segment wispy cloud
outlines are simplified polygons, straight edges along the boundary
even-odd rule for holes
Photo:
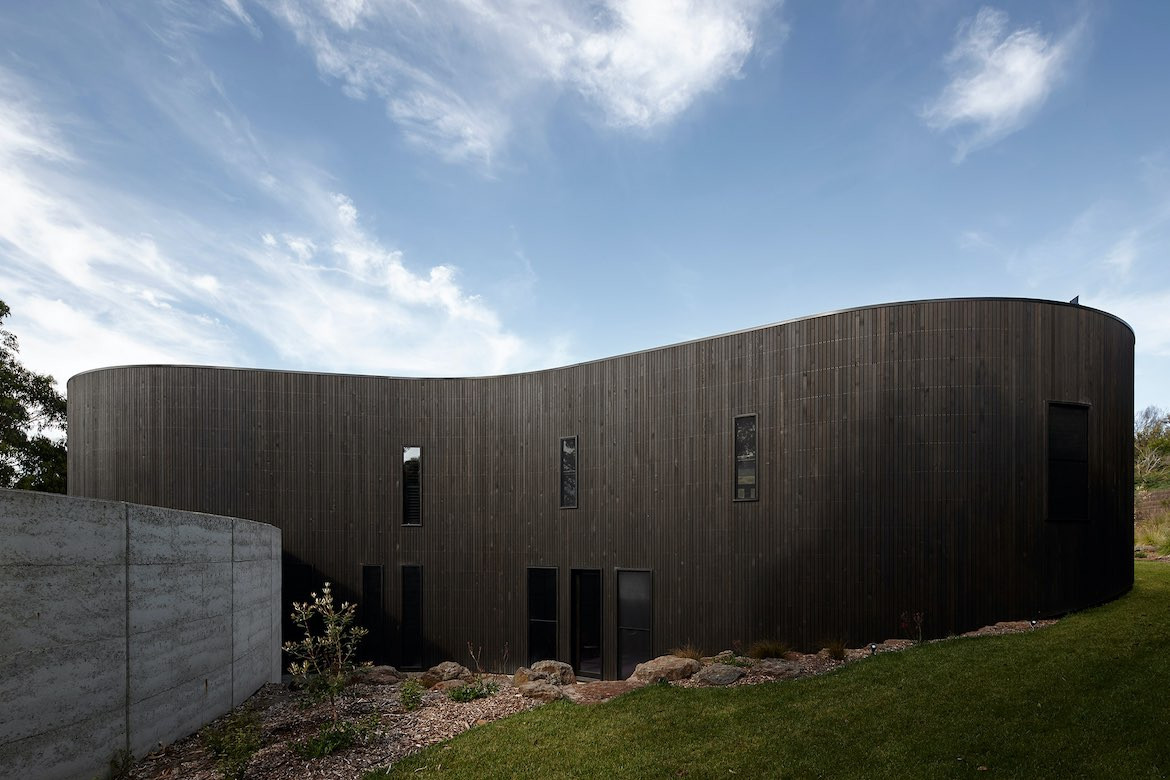
[[[958,130],[956,159],[960,161],[971,151],[994,142],[1019,129],[1035,114],[1064,75],[1069,61],[1075,52],[1086,24],[1083,20],[1058,37],[1043,34],[1037,27],[1026,27],[1010,30],[1007,13],[985,6],[974,17],[963,22],[958,29],[954,46],[945,61],[952,78],[940,95],[923,110],[922,117],[935,130]]]
[[[0,289],[14,310],[13,324],[34,369],[53,373],[61,383],[73,373],[101,365],[158,362],[296,366],[307,369],[410,374],[479,374],[522,369],[539,360],[530,346],[506,328],[492,306],[460,285],[458,270],[449,264],[418,268],[363,229],[359,207],[349,197],[304,177],[296,180],[297,190],[281,197],[298,202],[297,211],[276,211],[282,217],[244,217],[234,226],[200,224],[198,215],[181,215],[105,185],[110,202],[135,202],[134,218],[152,225],[149,235],[76,193],[104,186],[85,179],[85,160],[62,136],[59,121],[35,103],[17,80],[0,70]]]
[[[323,4],[301,0],[259,0],[311,50],[319,70],[354,98],[377,96],[408,139],[445,157],[490,166],[504,148],[516,125],[537,123],[562,92],[581,96],[607,126],[644,131],[672,121],[704,95],[738,74],[754,49],[764,15],[780,5],[779,0],[610,0],[585,5],[567,0],[529,1],[436,0],[422,5],[391,0],[352,0]]]

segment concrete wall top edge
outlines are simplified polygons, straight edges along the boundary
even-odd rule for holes
[[[129,510],[131,523],[136,519],[147,519],[157,513],[183,515],[201,526],[220,525],[226,530],[233,523],[243,523],[258,527],[255,533],[280,535],[280,529],[271,524],[245,518],[186,510],[182,510],[136,503],[92,498],[70,495],[12,489],[0,489],[0,497],[5,500],[0,506],[0,521],[8,516],[7,506],[13,503],[47,503],[58,502],[68,513],[88,516],[104,513],[104,517],[116,516],[120,522],[125,520],[124,512]],[[7,560],[3,554],[11,551],[9,546],[0,544],[0,564],[17,564],[29,562],[24,560]],[[10,524],[0,523],[0,539],[3,539]],[[125,542],[124,537],[119,543],[120,549],[124,550]],[[122,554],[113,562],[124,563]],[[86,561],[92,561],[92,557],[85,557]],[[140,563],[133,559],[130,563]]]
[[[1131,338],[1136,337],[1131,325],[1118,316],[1106,311],[1070,302],[1044,299],[989,296],[984,297],[940,298],[897,301],[853,307],[811,314],[742,329],[579,362],[562,366],[556,366],[511,374],[464,376],[402,376],[294,370],[252,367],[181,364],[132,364],[98,367],[76,374],[67,381],[92,374],[134,368],[186,368],[231,371],[268,372],[283,374],[298,374],[318,376],[337,376],[410,381],[425,381],[463,379],[489,379],[507,376],[520,376],[565,370],[612,360],[657,352],[697,343],[756,332],[832,316],[904,306],[923,306],[933,304],[968,302],[1039,304],[1055,307],[1064,307],[1093,313],[1116,321],[1129,331]]]

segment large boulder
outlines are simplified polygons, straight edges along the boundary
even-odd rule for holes
[[[698,660],[670,655],[665,655],[637,665],[630,679],[648,683],[653,683],[664,680],[669,682],[688,678],[700,670],[702,665]]]
[[[518,686],[518,690],[524,696],[544,701],[552,701],[564,698],[565,695],[561,687],[547,680],[533,680],[522,684]]]
[[[542,672],[536,672],[531,668],[522,666],[518,668],[513,676],[512,681],[513,685],[518,687],[528,682],[537,681],[549,681],[549,675]]]
[[[553,660],[542,660],[532,664],[531,668],[534,673],[546,675],[551,682],[560,685],[572,685],[576,683],[576,678],[572,667],[569,663]]]
[[[382,665],[380,666],[362,667],[357,670],[353,676],[352,681],[356,683],[372,685],[393,685],[402,681],[403,676],[394,666]]]
[[[714,663],[705,667],[695,674],[693,679],[706,685],[719,686],[729,685],[742,677],[745,673],[744,669],[736,666],[720,663]]]
[[[468,684],[467,682],[457,678],[439,681],[432,686],[431,690],[437,691],[445,693]]]
[[[441,682],[451,680],[460,680],[466,682],[473,682],[475,677],[467,668],[453,661],[445,661],[432,667],[418,678],[421,684],[426,688],[430,688]]]

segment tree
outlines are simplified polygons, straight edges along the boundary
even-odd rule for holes
[[[18,360],[19,345],[15,335],[0,327],[0,487],[66,493],[66,445],[63,437],[59,439],[47,434],[57,429],[64,432],[66,425],[66,401],[55,388],[53,377],[35,373],[24,367]],[[0,300],[0,326],[11,311],[4,302]]]
[[[1152,487],[1170,481],[1170,414],[1154,406],[1148,406],[1136,416],[1134,426],[1134,480],[1139,486]]]

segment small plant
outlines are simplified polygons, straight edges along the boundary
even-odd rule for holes
[[[233,712],[216,725],[209,726],[202,731],[201,738],[204,744],[215,757],[216,766],[224,780],[243,780],[249,760],[262,747],[260,721],[258,716],[251,708],[243,708]]]
[[[134,757],[131,751],[123,748],[115,751],[109,761],[109,768],[107,776],[109,780],[128,780],[134,763]]]
[[[357,644],[368,632],[365,628],[353,624],[357,605],[345,602],[338,608],[334,604],[330,583],[326,582],[319,597],[315,592],[310,594],[311,602],[294,602],[292,618],[305,634],[305,638],[299,641],[284,643],[283,650],[296,659],[289,667],[289,672],[313,701],[327,700],[333,723],[338,721],[337,699],[349,683],[350,678],[359,665],[353,662]],[[313,618],[319,618],[322,626],[321,634],[314,633]]]
[[[399,695],[401,704],[406,711],[413,711],[418,709],[421,705],[424,688],[416,679],[409,679],[400,684]]]
[[[719,662],[723,664],[743,668],[749,668],[753,665],[751,659],[736,655],[731,655],[720,657]]]
[[[908,639],[911,639],[917,643],[921,643],[923,638],[924,614],[921,612],[902,612],[900,619],[900,626],[903,636]]]
[[[827,640],[824,647],[827,651],[830,658],[836,660],[844,660],[848,642],[844,639],[838,638]]]
[[[786,643],[782,641],[774,639],[767,639],[765,640],[757,640],[749,647],[747,655],[754,659],[777,658],[783,658],[787,653],[791,652],[791,647]]]
[[[305,759],[321,758],[365,741],[380,723],[376,715],[371,715],[356,721],[337,721],[324,723],[313,736],[292,743],[293,752],[299,757]]]
[[[678,657],[696,660],[700,660],[704,657],[701,649],[689,642],[678,648],[673,648],[668,651],[669,654]]]
[[[447,695],[452,701],[467,702],[482,698],[486,698],[494,694],[499,690],[499,686],[494,682],[477,679],[476,681],[452,688],[447,691]]]

